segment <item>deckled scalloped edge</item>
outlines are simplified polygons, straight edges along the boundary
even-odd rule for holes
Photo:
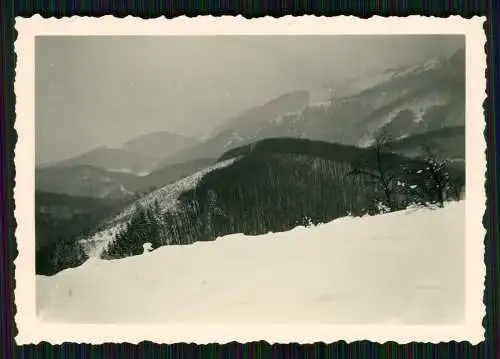
[[[25,17],[22,19],[35,19],[65,21],[71,21],[77,19],[89,19],[93,21],[100,21],[110,19],[123,21],[132,20],[137,20],[151,23],[151,21],[166,21],[167,16],[160,16],[153,18],[146,18],[129,15],[125,16],[104,15],[100,16],[86,16],[56,17],[57,16],[45,17],[38,14],[29,17]],[[265,20],[296,21],[297,17],[290,15],[279,17],[275,16],[253,17],[222,15],[219,16],[207,15],[188,16],[184,15],[175,17],[167,21],[182,21],[202,18],[203,19],[218,20],[228,18],[249,22],[253,22]],[[389,340],[373,342],[379,344],[392,344],[407,345],[413,343],[431,344],[450,343],[464,344],[469,342],[464,340],[460,341],[453,340],[449,341],[398,341]],[[435,16],[411,15],[410,16],[390,17],[394,19],[407,21],[412,18],[443,19],[451,18],[468,19],[483,18],[476,15],[465,17],[457,15],[450,15],[441,17]],[[53,346],[59,346],[67,343],[90,344],[105,344],[109,343],[120,344],[130,344],[153,343],[144,339],[137,340],[117,341],[112,342],[108,341],[98,342],[94,341],[84,342],[58,342]],[[380,19],[387,20],[389,16],[374,15],[363,17],[352,15],[342,15],[335,18],[346,18],[351,20],[376,21]],[[327,344],[323,341],[304,341],[276,342],[264,340],[257,341],[274,345],[277,344]],[[254,340],[247,342],[237,342],[233,340],[211,342],[200,341],[194,342],[184,342],[187,344],[201,344],[216,343],[220,344],[243,343],[247,343],[254,342]],[[369,340],[361,339],[350,340],[340,339],[335,343],[359,343],[366,342]],[[313,15],[302,15],[301,18],[314,18],[329,21],[332,17]],[[486,86],[483,99],[483,108],[487,113],[488,99],[487,87]],[[483,136],[486,140],[486,147],[484,152],[486,156],[488,155],[487,148],[487,127],[485,122],[484,126]],[[17,65],[19,61],[19,57],[16,50],[13,57],[16,59],[15,78],[17,79],[18,75],[17,70]],[[483,220],[483,229],[485,233],[484,245],[488,243],[488,234]],[[483,47],[488,60],[491,56],[487,49],[487,43],[486,39]],[[487,318],[485,309],[482,323],[483,329],[485,328]],[[45,340],[41,339],[39,341],[30,343],[36,345],[44,343],[50,343]],[[14,204],[15,202],[17,182],[14,178]],[[20,251],[13,262],[14,267],[17,267]],[[486,307],[486,294],[483,290],[483,298],[484,310]],[[162,342],[155,342],[158,344],[171,344],[180,342],[173,342],[166,341]],[[18,318],[17,303],[14,303],[15,311],[15,318]],[[483,30],[487,28],[488,20],[483,21]],[[486,270],[484,270],[483,282],[486,286]],[[17,22],[15,31],[16,39],[16,44],[18,39]],[[17,121],[14,122],[14,133],[18,134],[16,125]],[[483,217],[485,220],[488,213],[487,206]],[[484,185],[486,190],[489,182],[487,178]],[[14,91],[14,101],[17,105],[17,97]],[[19,336],[17,329],[17,320],[14,332]],[[14,286],[14,298],[17,291],[17,286]],[[13,284],[17,284],[17,272]],[[485,76],[487,77],[488,68],[486,65]],[[484,255],[484,260],[486,260],[487,254],[485,250]],[[19,138],[16,144],[16,150],[19,142]],[[486,167],[485,174],[487,174],[488,167]],[[486,198],[486,205],[490,199]],[[18,227],[16,224],[16,238]],[[16,208],[14,205],[14,213],[16,213]],[[487,160],[485,165],[488,166]],[[15,158],[11,161],[15,162]]]

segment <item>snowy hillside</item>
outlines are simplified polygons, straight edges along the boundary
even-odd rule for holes
[[[370,217],[356,218],[345,217],[313,228],[298,227],[288,232],[249,237],[240,234],[230,235],[211,242],[199,242],[189,246],[166,246],[147,254],[111,261],[91,259],[78,268],[65,270],[52,277],[37,276],[37,309],[40,320],[53,322],[102,323],[172,322],[199,323],[229,322],[262,323],[349,323],[385,323],[398,324],[455,323],[462,321],[464,313],[464,232],[465,201],[449,203],[444,209],[413,209]]]
[[[353,78],[352,78],[347,81],[339,83],[333,83],[331,86],[331,92],[333,96],[338,97],[347,97],[356,95],[365,90],[376,86],[383,83],[390,81],[393,76],[397,73],[397,70],[387,70],[382,72],[375,72],[366,74]]]
[[[422,96],[409,99],[380,114],[373,116],[367,124],[366,129],[366,135],[359,141],[358,145],[362,147],[367,147],[373,144],[375,138],[378,131],[384,128],[390,128],[391,125],[394,125],[396,120],[404,122],[403,126],[395,124],[400,126],[402,133],[398,133],[396,130],[391,131],[396,139],[407,137],[408,133],[412,134],[411,129],[418,126],[419,123],[423,122],[426,113],[433,108],[445,106],[449,103],[450,99],[449,94],[445,94],[430,90],[429,92]]]
[[[267,138],[301,138],[368,147],[382,130],[397,139],[447,127],[460,126],[465,125],[465,55],[460,50],[450,58],[433,58],[412,65],[370,73],[360,74],[345,82],[333,82],[303,91],[298,91],[286,94],[263,105],[252,109],[230,120],[199,144],[168,159],[172,162],[181,162],[204,156],[219,157],[223,152]]]
[[[392,80],[410,75],[418,75],[424,72],[433,70],[439,67],[443,59],[437,58],[432,58],[425,61],[411,65],[405,66],[398,68],[388,69],[384,71],[378,71],[366,73],[356,77],[352,78],[347,81],[339,83],[332,83],[330,86],[330,91],[333,96],[338,97],[348,97],[356,95],[365,90],[376,87],[389,82]]]
[[[146,195],[131,205],[127,207],[117,215],[109,219],[102,225],[103,229],[90,238],[81,240],[87,254],[92,257],[99,256],[108,243],[113,240],[116,232],[129,218],[137,204],[147,208],[152,205],[157,201],[160,205],[162,210],[165,211],[174,207],[177,202],[177,198],[182,192],[195,187],[199,180],[206,174],[216,169],[225,167],[234,162],[238,158],[234,158],[229,160],[220,162],[203,170],[197,172],[176,182],[165,186]]]

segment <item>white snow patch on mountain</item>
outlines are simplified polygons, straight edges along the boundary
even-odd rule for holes
[[[421,64],[417,64],[412,66],[407,67],[402,70],[398,71],[394,73],[394,77],[400,77],[408,75],[412,73],[413,72],[415,72],[421,68]]]
[[[423,62],[397,69],[391,69],[381,72],[368,73],[341,83],[335,84],[332,87],[332,97],[347,97],[359,94],[363,91],[391,81],[392,79],[406,76],[414,74],[418,75],[423,72],[431,70],[439,66],[441,62],[439,58],[434,58]],[[387,94],[381,96],[386,96]]]
[[[331,100],[326,100],[324,101],[312,103],[308,106],[310,107],[314,107],[327,108],[331,105]]]
[[[122,193],[130,195],[133,195],[134,193],[126,189],[124,186],[120,184],[119,187],[119,189]]]
[[[132,169],[128,168],[112,168],[108,170],[111,172],[126,173],[130,174],[134,174],[134,171]]]
[[[419,123],[423,121],[424,121],[425,110],[427,110],[424,108],[417,108],[419,109],[415,109],[414,114],[414,123]]]
[[[390,81],[393,76],[396,72],[395,70],[387,70],[389,71],[367,74],[363,75],[356,78],[351,79],[345,82],[334,84],[331,91],[332,97],[337,98],[353,96],[358,94],[364,90],[369,89],[386,82]]]
[[[233,163],[237,158],[219,162],[212,166],[206,168],[171,184],[170,184],[151,192],[140,199],[135,203],[146,207],[151,205],[157,200],[163,210],[167,210],[173,207],[177,204],[177,197],[183,192],[195,187],[202,177],[213,170],[225,167]],[[134,205],[130,206],[116,217],[116,220],[120,220],[125,217],[128,217],[133,211]]]
[[[422,66],[422,71],[428,71],[438,67],[440,65],[441,61],[439,58],[432,58],[434,59],[430,59],[424,62]]]
[[[298,112],[288,112],[280,115],[268,121],[269,123],[274,124],[281,125],[286,120],[287,122],[291,122],[292,121],[296,118],[303,112],[305,108]]]
[[[240,234],[229,235],[212,242],[199,242],[192,245],[163,247],[147,254],[111,261],[92,259],[77,268],[65,270],[51,277],[36,276],[37,312],[40,320],[47,322],[84,323],[226,323],[395,324],[459,324],[464,317],[465,255],[465,201],[449,203],[442,209],[413,209],[370,217],[356,218],[347,217],[310,228],[298,227],[291,231],[251,237]]]
[[[233,144],[233,143],[242,141],[243,139],[237,132],[233,132],[232,136],[229,139],[224,145],[223,148],[227,148]]]
[[[358,146],[362,148],[367,148],[373,145],[375,141],[372,134],[367,134],[358,142]]]
[[[115,239],[116,234],[122,227],[121,225],[117,225],[104,231],[99,232],[90,238],[81,240],[80,241],[86,254],[91,258],[98,258],[102,253],[109,243]]]
[[[377,133],[377,131],[390,124],[401,112],[406,110],[412,112],[414,115],[414,124],[423,121],[425,114],[431,107],[436,106],[445,105],[449,100],[449,96],[444,94],[429,93],[424,97],[418,98],[400,105],[373,122],[373,125],[367,127],[366,135],[358,142],[358,146],[366,148],[372,145],[376,139],[374,137]]]
[[[151,172],[151,170],[142,171],[140,172],[136,172],[129,168],[114,168],[112,169],[108,169],[109,172],[133,174],[137,176],[146,176],[150,174]]]
[[[401,71],[398,72],[393,76],[398,77],[405,76],[412,73],[417,74],[427,71],[431,70],[439,66],[441,62],[439,58],[433,58],[421,63],[417,64],[413,66],[408,67]]]
[[[285,116],[281,115],[277,117],[274,119],[272,119],[268,122],[273,122],[279,125],[282,124],[283,120],[283,117]]]

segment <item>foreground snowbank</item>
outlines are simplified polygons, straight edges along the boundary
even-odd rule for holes
[[[184,246],[165,247],[144,255],[111,261],[91,259],[80,267],[66,270],[53,277],[37,276],[37,313],[43,321],[90,323],[177,322],[196,323],[231,322],[266,323],[392,323],[396,324],[455,323],[462,319],[464,307],[464,227],[465,205],[464,201],[448,204],[446,208],[436,210],[416,209],[371,217],[339,219],[313,228],[300,227],[288,232],[249,237],[237,234],[221,238],[216,241]]]

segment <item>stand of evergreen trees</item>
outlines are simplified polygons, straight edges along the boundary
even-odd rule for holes
[[[103,258],[119,258],[142,253],[144,243],[151,242],[154,248],[164,245],[189,244],[198,241],[213,240],[218,237],[233,233],[256,235],[272,232],[287,231],[299,225],[326,223],[336,218],[348,215],[359,216],[403,209],[411,205],[443,205],[444,201],[459,199],[464,183],[464,173],[449,167],[432,156],[418,160],[411,160],[385,152],[319,143],[312,141],[299,141],[303,147],[297,148],[297,140],[268,141],[264,147],[249,147],[233,151],[234,155],[243,156],[230,166],[213,171],[204,176],[196,187],[181,194],[176,209],[169,212],[162,212],[157,202],[150,208],[138,207],[128,223],[124,226],[106,252]]]
[[[88,258],[82,246],[76,238],[70,238],[63,240],[52,242],[49,244],[36,251],[35,260],[36,273],[42,275],[53,275],[64,269],[77,267],[85,262]]]
[[[128,202],[120,200],[108,200],[86,197],[81,197],[47,192],[35,191],[35,241],[36,245],[35,262],[36,275],[52,275],[64,269],[79,266],[87,259],[84,249],[78,240],[89,236],[94,232],[101,221],[114,214]]]
[[[141,254],[143,251],[143,244],[148,242],[152,244],[153,248],[157,248],[162,245],[168,244],[165,238],[163,230],[164,226],[161,225],[159,208],[157,204],[151,208],[136,207],[129,222],[124,225],[115,235],[115,239],[107,248],[102,258],[112,259],[115,258],[121,258]]]

